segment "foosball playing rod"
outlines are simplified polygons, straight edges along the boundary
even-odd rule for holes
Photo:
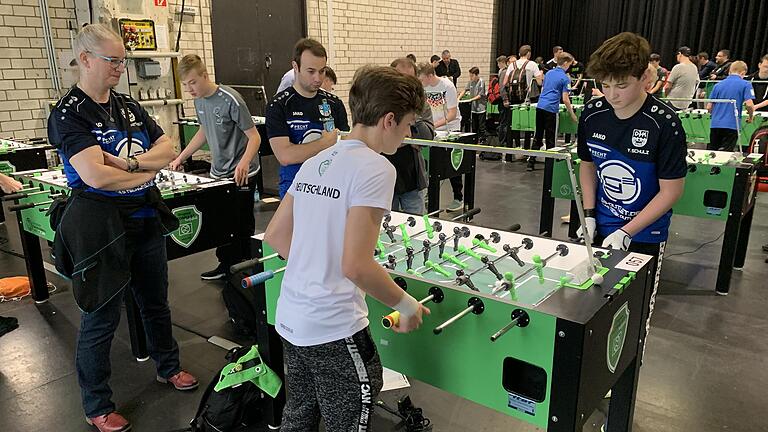
[[[494,342],[513,328],[517,326],[520,327],[525,327],[529,324],[530,320],[528,314],[524,310],[520,309],[515,309],[511,315],[511,322],[490,337],[491,342]]]
[[[423,299],[418,302],[423,305],[431,301],[435,303],[440,303],[444,298],[444,292],[438,287],[434,286],[429,289],[429,295]],[[387,329],[388,329],[399,324],[400,315],[400,311],[394,311],[387,315],[382,318],[382,326]]]
[[[276,270],[268,270],[242,279],[242,283],[241,281],[242,288],[249,288],[258,285],[262,284],[276,275],[286,270],[285,266]]]
[[[40,191],[39,188],[31,188],[27,189],[23,189],[15,193],[3,196],[1,201],[8,201],[26,198],[30,196],[36,195],[44,193],[49,193],[49,191]]]
[[[45,201],[37,203],[28,203],[13,205],[9,206],[8,209],[13,212],[20,211],[33,208],[45,205],[49,205],[53,203],[53,200],[48,200],[50,201]]]
[[[477,297],[471,297],[468,301],[468,307],[453,317],[441,324],[433,330],[434,335],[439,335],[446,328],[462,318],[471,312],[477,315],[482,314],[484,310],[484,305],[481,299]]]
[[[264,257],[251,259],[234,265],[230,266],[230,273],[236,273],[252,266],[256,264],[261,263],[279,257],[279,253],[274,253]]]

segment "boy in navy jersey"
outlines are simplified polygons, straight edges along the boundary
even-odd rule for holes
[[[625,32],[608,39],[593,53],[589,62],[589,75],[602,83],[603,97],[590,99],[580,118],[578,133],[578,154],[581,159],[580,174],[587,228],[597,244],[610,248],[639,252],[657,257],[652,269],[655,273],[655,282],[650,301],[649,319],[646,328],[647,333],[658,284],[664,247],[670,223],[672,206],[681,196],[687,171],[685,134],[674,108],[644,91],[651,77],[648,68],[650,53],[649,43],[639,35]]]

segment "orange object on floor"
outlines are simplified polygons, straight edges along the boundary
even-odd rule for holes
[[[9,277],[0,279],[0,301],[4,301],[19,300],[31,294],[31,288],[29,278],[25,276],[20,276],[16,277]]]

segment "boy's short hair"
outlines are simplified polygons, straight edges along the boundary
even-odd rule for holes
[[[430,62],[438,61],[442,60],[440,59],[442,58],[436,55],[432,55],[430,59]]]
[[[507,56],[503,55],[501,55],[496,58],[496,60],[497,64],[502,62],[506,64],[507,60]]]
[[[427,76],[431,75],[435,75],[435,70],[431,63],[421,63],[418,65],[418,69],[417,76],[423,75]]]
[[[556,60],[558,66],[560,66],[566,64],[566,63],[574,61],[574,56],[569,53],[563,51],[563,52],[557,55]]]
[[[334,84],[337,84],[337,76],[334,70],[329,66],[325,66],[322,70],[322,71],[326,78],[330,79]]]
[[[660,62],[661,60],[661,56],[657,53],[652,53],[650,56],[650,61],[653,62]]]
[[[747,73],[748,69],[747,64],[743,61],[737,60],[732,63],[729,69],[729,72],[732,73],[736,72],[736,73],[740,72]]]
[[[177,70],[181,79],[184,79],[190,72],[195,71],[201,76],[208,71],[207,70],[206,67],[202,60],[198,55],[194,54],[188,54],[183,57],[178,63]]]
[[[650,57],[650,46],[647,40],[638,34],[627,32],[623,32],[612,37],[604,42],[590,57],[588,68],[588,75],[600,81],[612,78],[619,79],[630,77],[641,79],[647,68]]]
[[[317,57],[322,57],[327,59],[327,53],[323,45],[319,42],[313,39],[309,38],[303,38],[298,41],[295,45],[294,50],[294,59],[300,70],[301,64],[301,57],[304,51],[308,51],[312,54]]]
[[[519,48],[519,57],[522,57],[528,55],[531,51],[531,46],[529,45],[524,45]]]
[[[411,58],[403,57],[405,58],[400,58],[393,60],[390,66],[394,68],[401,67],[413,67],[414,75],[418,76],[418,68],[415,62],[411,61]]]
[[[383,116],[390,112],[394,113],[396,122],[400,123],[407,114],[420,112],[423,107],[425,96],[424,89],[420,81],[415,77],[403,74],[391,67],[379,66],[364,66],[356,71],[349,93],[349,103],[353,125],[375,126]]]
[[[479,68],[475,67],[471,67],[469,70],[469,73],[475,75],[479,75],[480,71],[479,72]]]
[[[697,53],[697,57],[705,60],[709,60],[709,54],[706,52],[702,52],[704,51]]]

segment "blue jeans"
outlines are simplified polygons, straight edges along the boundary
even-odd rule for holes
[[[136,300],[145,328],[150,356],[156,364],[158,376],[169,378],[180,371],[178,346],[172,335],[172,324],[167,298],[168,287],[166,245],[160,230],[158,221],[154,218],[134,218],[125,224],[129,250],[132,254],[130,287]],[[115,411],[115,404],[111,401],[112,391],[108,383],[111,374],[110,353],[112,340],[120,319],[123,290],[99,309],[91,313],[81,313],[81,321],[76,350],[76,366],[84,410],[87,417],[95,417]]]
[[[401,194],[394,194],[391,211],[401,211],[418,215],[426,214],[424,198],[424,190],[414,190]]]

